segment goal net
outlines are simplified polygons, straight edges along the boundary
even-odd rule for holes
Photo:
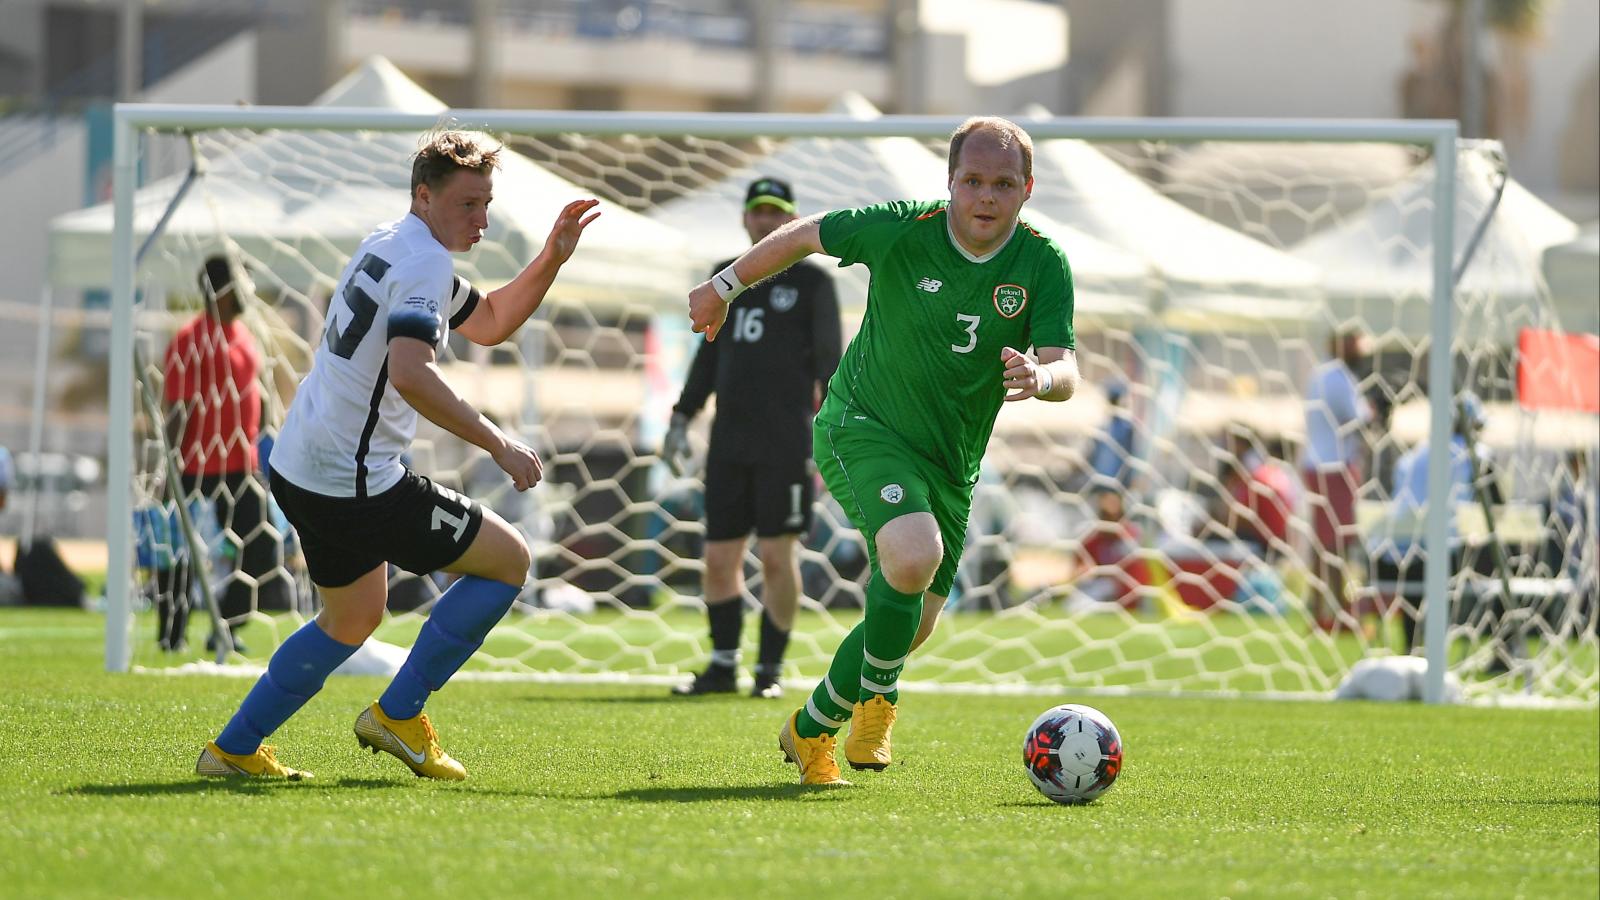
[[[1036,119],[1035,189],[1023,217],[1063,245],[1074,270],[1081,393],[1067,404],[1006,404],[983,463],[960,573],[936,634],[913,656],[908,681],[961,688],[1328,696],[1364,660],[1428,651],[1467,698],[1536,697],[1593,703],[1600,694],[1596,659],[1595,414],[1584,406],[1583,343],[1570,340],[1538,272],[1538,252],[1571,225],[1505,178],[1494,146],[1458,144],[1439,126],[1099,123]],[[562,203],[597,196],[605,208],[532,321],[494,349],[453,340],[442,366],[453,386],[545,459],[545,482],[522,495],[482,452],[423,422],[408,464],[493,508],[527,534],[536,561],[526,590],[467,670],[537,677],[673,681],[705,662],[708,646],[701,592],[701,478],[673,478],[655,454],[694,347],[684,296],[715,262],[748,245],[738,221],[746,183],[759,175],[790,179],[803,212],[946,194],[944,121],[887,118],[473,113],[474,119],[369,110],[170,108],[133,115],[118,172],[141,175],[114,243],[109,210],[88,210],[56,233],[58,259],[115,290],[132,377],[115,381],[111,472],[128,490],[112,507],[108,666],[168,667],[203,656],[208,609],[186,624],[186,653],[158,646],[180,611],[213,603],[257,663],[319,606],[294,540],[259,474],[195,480],[173,470],[162,404],[183,365],[168,362],[168,343],[202,308],[196,280],[205,259],[220,254],[250,281],[241,320],[261,354],[262,440],[269,443],[320,338],[331,293],[349,253],[374,226],[405,213],[410,157],[423,130],[441,122],[490,131],[508,145],[484,242],[456,259],[459,273],[487,291],[513,277],[536,253]],[[866,548],[837,503],[822,491],[802,553],[803,602],[784,673],[799,682],[818,677],[862,608]],[[1476,453],[1432,458],[1443,469],[1485,461],[1499,492],[1456,490],[1437,521],[1408,499],[1427,487],[1429,431],[1465,401]],[[382,640],[407,646],[446,578],[393,571]],[[1451,544],[1439,641],[1429,641],[1423,549],[1430,526]],[[1450,353],[1434,360],[1435,275],[1465,261],[1451,304]],[[866,275],[836,269],[848,340],[865,309]],[[1345,395],[1325,363],[1348,344],[1356,390]],[[1435,254],[1440,198],[1451,206],[1452,251]],[[752,610],[763,587],[753,554],[746,565]],[[692,436],[702,460],[710,415],[700,416]]]

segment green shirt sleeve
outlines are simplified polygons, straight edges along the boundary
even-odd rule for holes
[[[1044,287],[1029,321],[1030,335],[1034,347],[1059,347],[1075,350],[1074,309],[1074,287],[1069,263],[1064,252],[1053,239],[1048,244],[1049,252],[1043,254],[1039,282]]]
[[[902,230],[902,226],[939,207],[941,202],[894,201],[860,208],[839,210],[825,214],[820,223],[820,240],[826,254],[839,258],[840,268],[862,262],[871,267],[892,245]]]

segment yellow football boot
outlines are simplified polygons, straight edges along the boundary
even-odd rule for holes
[[[262,744],[253,754],[237,755],[224,752],[214,741],[208,743],[199,756],[196,766],[196,773],[203,776],[219,777],[283,778],[289,780],[308,780],[313,777],[312,773],[291,768],[276,761],[274,747]]]
[[[858,702],[853,707],[850,731],[844,746],[846,760],[853,769],[882,771],[891,763],[891,732],[896,718],[897,708],[882,697],[876,695],[866,701]]]
[[[798,736],[797,720],[799,709],[786,722],[779,735],[779,747],[785,755],[786,761],[797,765],[800,771],[800,783],[804,785],[846,786],[851,783],[843,779],[835,758],[836,738],[826,733],[810,739]]]
[[[440,749],[435,731],[425,713],[407,720],[394,720],[385,715],[376,700],[357,717],[354,730],[360,744],[376,753],[381,750],[394,756],[409,767],[416,776],[447,780],[466,780],[467,774],[462,765]]]

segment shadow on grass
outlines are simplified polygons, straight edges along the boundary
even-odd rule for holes
[[[410,788],[427,781],[422,779],[400,778],[326,777],[307,781],[267,780],[235,778],[104,784],[86,784],[55,791],[56,796],[135,797],[202,795],[213,792],[262,795],[277,791],[319,792],[332,791]],[[512,795],[522,797],[539,796],[535,791],[519,791],[463,785],[451,787],[474,794]]]
[[[1507,797],[1501,798],[1457,799],[1452,800],[1440,799],[1433,801],[1437,805],[1473,807],[1480,806],[1495,806],[1499,805],[1545,807],[1587,807],[1600,808],[1600,797],[1583,798],[1579,797],[1563,798],[1520,798]]]
[[[699,704],[721,704],[750,699],[744,692],[725,694],[690,696],[671,695],[664,687],[659,693],[632,695],[564,695],[559,693],[526,695],[518,697],[519,701],[540,703],[613,704],[643,705],[672,704],[688,705]]]
[[[1092,809],[1097,803],[1079,804],[1061,804],[1041,797],[1037,800],[1025,800],[1009,801],[996,804],[997,808],[1035,809],[1040,810],[1055,810],[1063,808]]]
[[[805,799],[812,800],[839,800],[849,793],[850,788],[842,788],[789,783],[785,784],[743,785],[708,787],[671,787],[631,789],[600,797],[606,799],[644,803],[688,803],[751,800],[772,801]]]

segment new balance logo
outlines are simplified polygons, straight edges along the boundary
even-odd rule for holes
[[[927,277],[923,277],[916,285],[917,289],[930,293],[937,293],[942,287],[942,281]]]

